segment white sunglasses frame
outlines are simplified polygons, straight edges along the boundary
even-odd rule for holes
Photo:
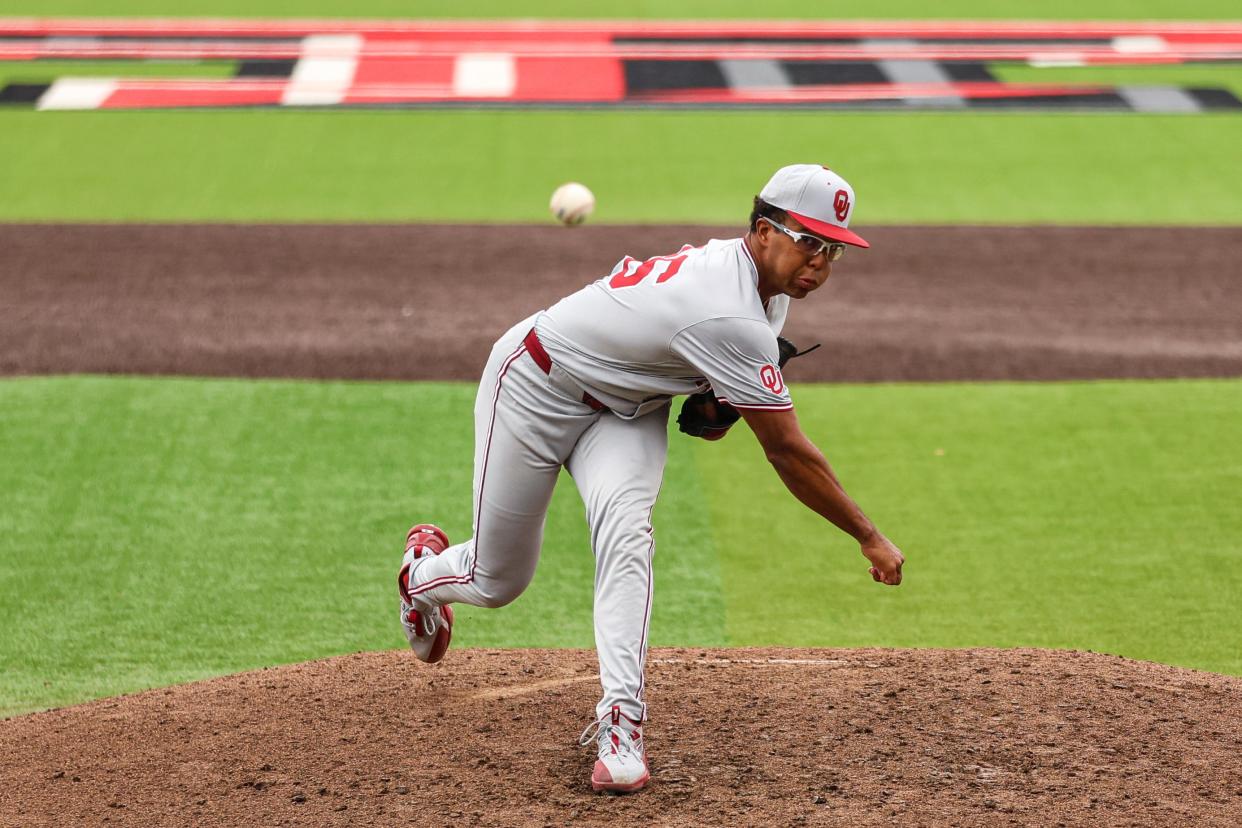
[[[809,233],[803,233],[789,229],[780,223],[765,216],[759,216],[759,218],[784,233],[797,245],[804,237],[819,243],[819,247],[814,252],[808,253],[804,249],[802,252],[812,258],[826,251],[828,262],[834,262],[841,259],[847,246],[844,242],[828,241]]]

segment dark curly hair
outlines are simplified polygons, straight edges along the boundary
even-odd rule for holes
[[[755,196],[753,202],[753,208],[749,220],[750,231],[756,231],[759,218],[764,217],[783,224],[787,222],[787,214],[785,210],[773,206],[762,200],[759,196]]]

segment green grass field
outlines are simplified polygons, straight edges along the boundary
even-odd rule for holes
[[[1241,675],[1242,520],[1233,495],[1242,483],[1241,381],[796,387],[795,397],[806,431],[824,447],[848,487],[908,553],[907,582],[896,591],[872,584],[855,544],[788,496],[744,427],[716,445],[675,435],[657,525],[657,589],[652,638],[654,645],[1035,646],[1087,648]],[[408,523],[434,517],[456,538],[470,530],[471,425],[466,419],[474,389],[467,384],[319,383],[83,377],[10,379],[0,382],[0,488],[10,496],[0,515],[0,626],[0,715],[265,665],[405,644],[395,619],[393,572]],[[528,593],[502,611],[463,607],[454,643],[463,646],[591,646],[591,559],[580,502],[572,485],[562,485],[555,498],[542,565]]]
[[[1242,65],[1207,64],[1124,66],[1046,67],[1034,67],[1026,64],[996,63],[990,67],[995,77],[1009,83],[1095,84],[1141,86],[1156,86],[1167,85],[1194,88],[1225,88],[1242,98]]]
[[[735,221],[776,165],[812,159],[833,165],[850,179],[859,193],[858,223],[1047,223],[1242,224],[1242,202],[1230,177],[1221,173],[1242,161],[1242,117],[1234,115],[1162,116],[1082,114],[1049,117],[955,113],[917,115],[738,112],[488,112],[440,111],[326,112],[257,110],[221,112],[0,112],[0,144],[11,163],[0,186],[0,221],[547,221],[547,196],[563,180],[586,181],[599,198],[598,222]],[[1153,186],[1151,171],[1178,187]]]
[[[236,71],[236,61],[183,61],[177,60],[101,61],[69,60],[61,61],[40,60],[24,62],[0,62],[0,86],[10,83],[47,83],[63,77],[179,77],[208,78],[231,77]]]

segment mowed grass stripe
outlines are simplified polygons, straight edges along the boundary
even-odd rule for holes
[[[1242,141],[1242,116],[1099,114],[1036,116],[966,113],[880,114],[804,112],[412,111],[32,112],[0,111],[0,130],[10,163],[0,191],[0,221],[411,221],[496,222],[549,221],[546,198],[564,180],[582,180],[596,192],[600,223],[744,221],[752,197],[779,164],[818,160],[848,176],[859,194],[856,224],[898,223],[1063,224],[1242,224],[1242,203],[1224,169],[1233,167]],[[1177,181],[1176,196],[1135,170],[1160,170],[1160,181]]]
[[[15,493],[13,509],[3,512],[4,578],[4,625],[10,637],[0,656],[0,708],[27,708],[350,650],[395,645],[390,572],[408,514],[449,513],[449,504],[468,496],[469,466],[412,462],[419,448],[468,457],[468,423],[454,430],[450,412],[470,408],[465,388],[440,387],[420,398],[399,386],[374,386],[345,393],[339,385],[87,379],[14,380],[1,384],[3,437],[2,489]],[[429,436],[422,447],[408,439],[416,432]]]
[[[149,60],[88,61],[84,60],[39,60],[35,61],[0,61],[0,86],[10,83],[49,83],[61,78],[135,78],[230,78],[237,73],[237,61]]]
[[[730,645],[780,643],[843,646],[1030,646],[1090,649],[1227,673],[1242,674],[1242,512],[1235,507],[1242,476],[1242,434],[1237,427],[1242,381],[1170,381],[1034,384],[796,387],[796,407],[806,430],[825,450],[849,490],[908,555],[907,582],[897,590],[872,584],[856,544],[790,498],[774,475],[757,473],[762,452],[746,432],[694,453],[704,480],[713,482],[714,529],[721,549]]]
[[[715,445],[674,434],[665,491],[657,510],[656,599],[651,640],[656,645],[732,644],[1005,646],[1017,644],[1090,648],[1241,674],[1242,522],[1230,499],[1242,477],[1242,444],[1231,419],[1242,401],[1242,381],[1027,385],[829,386],[796,388],[800,416],[858,499],[910,554],[907,584],[894,591],[871,584],[853,544],[785,493],[744,427]],[[0,381],[0,561],[0,625],[0,711],[26,710],[276,663],[405,645],[394,619],[393,570],[405,528],[413,520],[436,519],[456,539],[469,533],[472,385],[63,377]],[[462,607],[459,646],[591,646],[591,560],[581,502],[566,478],[553,501],[543,558],[531,588],[511,606],[493,612]]]
[[[78,377],[0,380],[0,562],[0,626],[0,715],[262,666],[406,644],[396,621],[395,574],[405,530],[413,521],[436,520],[457,540],[470,535],[473,438],[471,414],[475,389],[467,384],[363,384]],[[514,605],[493,612],[463,608],[455,642],[461,646],[592,647],[592,560],[581,502],[567,477],[554,497],[542,563],[531,587]],[[653,617],[655,643],[722,644],[722,603],[710,532],[683,445],[678,445],[668,466],[669,499],[656,512],[658,589],[665,594]]]
[[[1015,63],[997,63],[988,66],[995,78],[1008,83],[1023,84],[1032,83],[1123,86],[1171,86],[1181,88],[1204,88],[1229,90],[1236,96],[1242,97],[1242,64],[1208,64],[1119,66],[1041,67]]]

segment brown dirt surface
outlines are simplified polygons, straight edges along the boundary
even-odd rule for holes
[[[361,654],[244,674],[0,721],[0,824],[17,825],[447,825],[1047,825],[1237,826],[1242,809],[1242,679],[1089,653],[1028,650],[660,650],[651,652],[649,693],[654,717],[646,729],[653,779],[646,791],[622,798],[592,793],[588,780],[594,754],[575,743],[598,692],[595,657],[590,651],[451,651],[444,663],[430,668],[403,651]]]
[[[508,325],[606,273],[624,252],[644,258],[714,237],[738,236],[741,228],[677,226],[622,227],[367,225],[304,226],[168,225],[0,225],[0,374],[107,373],[386,379],[476,379],[492,342]],[[795,304],[785,332],[800,345],[822,342],[826,347],[793,364],[788,375],[793,381],[1036,380],[1120,377],[1242,376],[1242,280],[1236,278],[1242,228],[866,227],[873,249],[849,253],[820,293]]]

